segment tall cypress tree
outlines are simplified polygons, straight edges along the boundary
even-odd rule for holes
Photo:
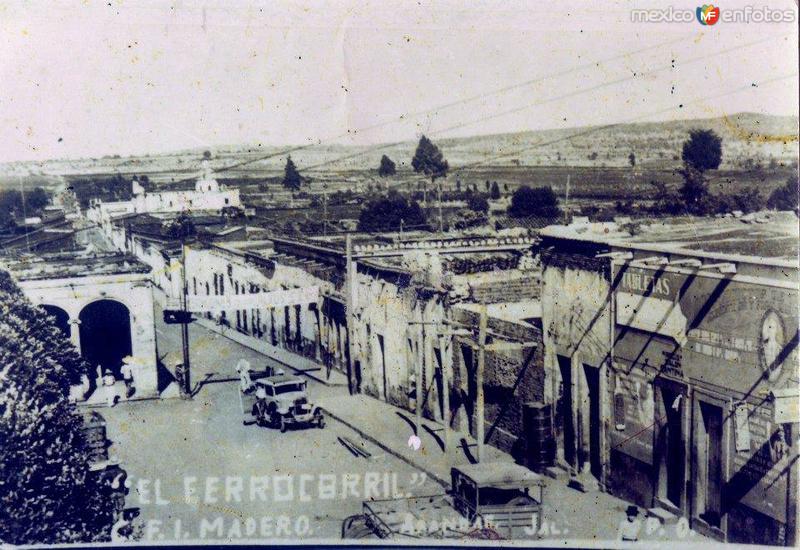
[[[297,191],[301,187],[302,181],[302,176],[300,175],[294,162],[290,156],[288,156],[285,168],[285,172],[282,184],[289,189]]]

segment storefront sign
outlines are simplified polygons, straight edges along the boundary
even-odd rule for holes
[[[615,294],[617,313],[616,339],[626,338],[631,329],[644,335],[648,346],[665,337],[674,342],[680,349],[682,357],[680,368],[688,378],[703,381],[747,395],[759,387],[763,390],[787,387],[797,375],[795,370],[783,366],[796,363],[798,338],[798,290],[696,273],[667,271],[662,267],[649,268],[620,266],[613,278],[617,283]],[[653,365],[653,353],[637,351],[633,357],[625,357],[625,344],[615,344],[615,358],[629,361],[647,356]]]

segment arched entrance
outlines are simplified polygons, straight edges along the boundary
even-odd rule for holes
[[[128,308],[123,304],[114,300],[104,299],[89,304],[82,310],[79,316],[80,322],[80,332],[81,354],[90,364],[95,369],[99,363],[104,369],[110,369],[117,379],[121,377],[120,370],[123,358],[132,353],[130,314]]]
[[[63,309],[57,306],[47,304],[40,306],[47,314],[54,318],[56,327],[63,333],[66,338],[70,339],[70,333],[69,314]]]

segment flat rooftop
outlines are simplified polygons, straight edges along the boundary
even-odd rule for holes
[[[23,254],[12,256],[0,257],[0,264],[11,272],[15,278],[22,281],[31,280],[61,279],[67,278],[122,274],[139,274],[150,273],[151,267],[132,256],[119,253],[108,253],[98,254],[91,251],[83,250],[72,253],[35,254]]]
[[[575,224],[567,226],[550,226],[542,230],[541,235],[545,237],[556,237],[621,245],[649,247],[656,246],[679,252],[703,252],[727,255],[735,258],[765,258],[797,262],[800,251],[800,239],[797,216],[791,212],[761,212],[739,217],[706,218],[683,217],[655,220],[635,220],[630,224],[619,225],[612,222]]]

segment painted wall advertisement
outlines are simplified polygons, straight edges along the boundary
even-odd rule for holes
[[[665,270],[625,267],[614,274],[617,312],[617,339],[624,338],[628,332],[643,335],[657,346],[680,349],[682,373],[689,379],[710,384],[750,396],[773,389],[786,387],[797,381],[798,295],[796,290],[769,286],[727,278]],[[629,349],[616,346],[615,357]],[[626,360],[637,360],[639,351],[634,357],[621,357]],[[671,352],[667,349],[664,356],[666,362]]]
[[[684,380],[689,384],[707,387],[728,396],[732,403],[724,421],[731,434],[730,475],[724,489],[724,498],[728,507],[742,503],[780,521],[785,521],[786,475],[788,461],[798,450],[789,448],[782,426],[774,423],[767,398],[769,391],[798,386],[798,294],[796,290],[761,284],[732,277],[722,277],[657,268],[618,267],[612,278],[615,282],[616,314],[614,362],[625,374],[627,386],[644,384],[656,374]],[[627,437],[644,428],[631,413],[636,408],[628,405],[627,421],[635,423],[633,432],[626,427]],[[625,447],[642,456],[643,451],[627,443]],[[640,389],[634,392],[646,398],[647,392]]]

